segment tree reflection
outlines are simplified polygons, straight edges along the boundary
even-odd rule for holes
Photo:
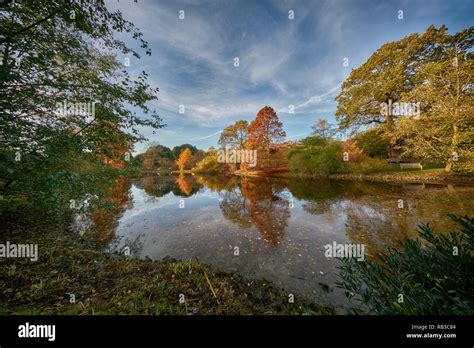
[[[194,177],[189,175],[183,175],[183,174],[178,177],[174,176],[162,176],[154,175],[146,176],[138,180],[134,180],[135,186],[145,191],[149,195],[153,197],[161,197],[171,192],[177,196],[181,196],[188,197],[198,192],[203,187],[202,184],[198,183]]]
[[[202,185],[198,183],[194,176],[181,174],[178,177],[175,182],[177,184],[176,188],[173,188],[172,192],[177,196],[182,196],[187,197],[191,196],[199,191],[202,187]]]
[[[194,176],[198,182],[202,185],[210,189],[211,191],[220,192],[224,190],[227,191],[231,191],[237,187],[238,187],[240,180],[239,176],[230,175],[232,176],[220,175],[198,175]]]
[[[139,188],[144,190],[147,194],[153,197],[161,197],[171,192],[176,186],[175,177],[171,176],[163,176],[151,175],[149,176],[145,176],[138,180],[134,180],[134,185]]]
[[[86,233],[96,241],[104,245],[109,243],[113,239],[119,218],[127,208],[129,208],[132,202],[129,192],[131,184],[126,178],[120,177],[117,181],[110,185],[108,189],[107,206],[105,207],[98,207],[92,211],[90,218],[92,222],[91,227]]]
[[[272,185],[271,181],[267,179],[245,178],[241,178],[240,192],[235,190],[226,192],[223,196],[223,200],[220,205],[224,216],[231,221],[242,227],[248,228],[253,224],[258,230],[269,244],[274,245],[280,244],[282,238],[290,216],[289,205],[289,201],[280,194],[281,188],[277,185]]]
[[[187,178],[184,174],[180,174],[176,181],[177,184],[182,193],[186,196],[188,196],[191,194],[192,190],[193,187],[191,182]]]
[[[417,226],[422,223],[429,223],[437,230],[447,230],[450,223],[447,213],[468,214],[474,209],[474,201],[460,198],[464,195],[461,188],[452,191],[448,186],[440,185],[430,188],[426,185],[387,185],[363,184],[353,184],[352,189],[348,190],[342,207],[346,217],[346,235],[353,243],[366,244],[371,254],[385,250],[387,246],[398,247],[398,241],[408,238],[417,238]],[[472,195],[472,191],[466,190],[465,195]],[[438,216],[433,218],[434,213]]]
[[[219,204],[221,210],[225,218],[243,228],[250,228],[252,224],[249,206],[248,205],[247,200],[238,189],[234,189],[231,191],[227,191],[222,195],[222,200]]]

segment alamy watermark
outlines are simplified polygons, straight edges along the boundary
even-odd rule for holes
[[[7,240],[6,244],[0,244],[0,257],[5,258],[30,258],[31,261],[38,261],[38,244],[19,244],[11,243]]]
[[[27,321],[25,324],[18,327],[18,338],[46,338],[50,341],[55,341],[55,325],[41,325],[31,324]]]
[[[381,110],[381,114],[385,116],[389,115],[402,116],[413,116],[420,117],[420,102],[412,103],[402,102],[398,102],[392,103],[392,100],[389,100],[388,103],[380,103]]]
[[[73,115],[86,116],[95,117],[95,102],[83,102],[81,103],[77,102],[75,103],[64,100],[61,104],[61,102],[56,103],[56,112],[61,116],[68,116]]]
[[[217,163],[248,163],[252,167],[257,166],[257,150],[250,150],[238,149],[227,148],[223,149],[219,149],[217,152],[218,156]]]
[[[328,258],[336,257],[337,258],[357,258],[358,261],[364,261],[365,257],[365,250],[366,244],[339,244],[334,241],[332,244],[326,244],[325,247],[326,250],[324,255]]]

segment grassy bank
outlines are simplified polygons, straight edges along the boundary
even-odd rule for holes
[[[93,240],[78,235],[67,228],[68,219],[58,216],[45,217],[33,214],[17,214],[13,216],[6,214],[1,215],[3,230],[1,243],[37,243],[39,250],[39,259],[35,262],[26,259],[0,258],[0,314],[177,314],[181,315],[236,314],[331,314],[332,310],[295,297],[294,303],[289,303],[289,294],[266,281],[246,279],[235,273],[217,271],[196,261],[180,261],[167,259],[160,261],[145,260],[102,252],[103,246]]]
[[[442,169],[429,169],[424,171],[415,170],[411,170],[395,172],[386,172],[366,174],[334,174],[327,176],[331,179],[342,180],[368,181],[375,182],[388,182],[411,183],[474,183],[474,175],[463,174],[447,173]]]
[[[262,170],[258,171],[236,171],[234,174],[241,176],[258,177],[270,177],[321,178],[337,180],[380,182],[407,183],[474,183],[474,176],[467,174],[446,173],[443,169],[439,169],[415,170],[394,171],[365,174],[357,174],[353,173],[341,174],[313,175],[296,173],[288,171],[266,171]]]

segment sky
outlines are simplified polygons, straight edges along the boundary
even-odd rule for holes
[[[337,107],[335,99],[343,82],[352,69],[359,67],[384,43],[398,40],[412,33],[423,33],[429,25],[446,25],[452,34],[474,24],[474,0],[417,0],[395,1],[358,0],[150,0],[107,0],[109,10],[120,10],[124,18],[132,22],[142,31],[152,50],[152,56],[141,55],[141,59],[130,58],[129,70],[132,75],[144,70],[149,74],[149,83],[160,90],[157,101],[151,103],[167,126],[153,133],[151,129],[140,129],[151,141],[170,147],[190,142],[202,150],[217,145],[220,131],[241,118],[251,122],[262,107],[273,106],[284,126],[288,140],[295,140],[310,135],[312,125],[320,118],[335,124],[334,114]],[[136,42],[128,36],[119,35],[129,46],[139,49]],[[135,153],[143,152],[148,144],[140,143],[135,146]]]

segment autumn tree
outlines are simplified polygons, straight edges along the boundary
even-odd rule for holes
[[[190,144],[184,144],[176,146],[171,150],[174,159],[177,160],[184,149],[188,148],[191,152],[192,155],[195,155],[198,151],[197,147],[194,146]]]
[[[282,124],[273,108],[266,106],[258,112],[258,113],[255,119],[251,123],[248,128],[248,147],[251,149],[261,149],[267,155],[267,159],[269,162],[270,154],[270,149],[272,144],[281,143],[286,135],[282,128]]]
[[[156,147],[152,147],[148,149],[147,149],[145,153],[143,154],[142,159],[142,168],[147,171],[151,171],[157,168],[158,166],[159,160],[160,158],[158,149]]]
[[[225,128],[221,134],[219,139],[218,144],[223,147],[230,147],[239,149],[243,149],[245,148],[248,136],[248,122],[244,120],[237,120],[234,124],[229,126]]]
[[[447,28],[443,26],[438,29],[431,25],[424,34],[412,34],[398,41],[385,44],[376,51],[362,66],[353,70],[349,76],[344,82],[340,93],[336,98],[338,105],[336,113],[336,119],[342,129],[365,127],[375,124],[379,125],[386,133],[391,135],[388,149],[389,157],[395,157],[394,147],[398,139],[393,135],[394,126],[397,117],[390,113],[381,113],[381,103],[387,104],[399,102],[403,95],[413,90],[417,82],[417,72],[425,63],[438,59],[438,52],[436,46],[445,34]]]
[[[190,149],[189,148],[185,148],[181,153],[179,156],[178,161],[177,159],[176,163],[181,171],[184,171],[191,163],[193,159],[192,153]]]
[[[141,165],[144,170],[149,171],[153,171],[160,168],[164,168],[166,170],[170,167],[174,166],[172,159],[173,156],[170,148],[159,144],[157,144],[150,147],[142,154],[138,155],[141,161]]]
[[[395,128],[395,135],[406,140],[399,146],[403,154],[433,161],[439,161],[446,164],[445,168],[446,172],[453,171],[474,172],[474,86],[473,82],[474,62],[473,44],[474,40],[474,26],[453,35],[448,35],[445,31],[437,43],[436,48],[438,60],[427,63],[420,68],[416,75],[416,86],[402,97],[403,101],[417,100],[422,102],[421,112],[418,117],[407,117],[401,118]]]

